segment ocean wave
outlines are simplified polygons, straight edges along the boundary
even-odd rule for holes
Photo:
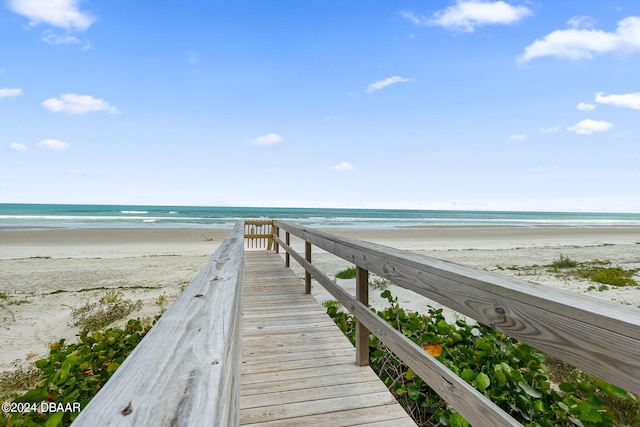
[[[545,212],[453,211],[422,211],[339,209],[229,208],[221,207],[133,206],[39,205],[0,205],[0,226],[39,226],[73,228],[118,227],[142,227],[143,222],[147,227],[168,228],[230,228],[239,221],[250,219],[275,219],[321,229],[391,229],[395,228],[445,226],[453,227],[478,225],[488,227],[510,226],[519,227],[601,227],[640,226],[640,213],[577,213]]]
[[[124,211],[120,211],[120,213],[125,214],[147,214],[150,212],[146,211],[142,211],[128,210],[122,210]]]

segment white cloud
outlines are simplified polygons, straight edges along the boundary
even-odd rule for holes
[[[612,123],[604,121],[599,121],[588,119],[579,122],[572,126],[566,129],[577,134],[582,134],[586,135],[595,133],[596,132],[603,132],[609,129],[614,126]]]
[[[56,46],[58,45],[75,44],[80,44],[81,42],[77,37],[69,35],[59,35],[54,33],[50,31],[45,31],[43,34],[42,39],[45,43]]]
[[[8,4],[9,8],[15,12],[28,18],[31,26],[35,26],[41,23],[45,23],[50,25],[68,30],[84,31],[93,23],[94,19],[91,15],[84,11],[79,11],[79,4],[80,0],[9,0]]]
[[[0,98],[7,97],[14,97],[22,94],[22,89],[16,88],[0,88]]]
[[[528,137],[524,134],[515,134],[517,135],[513,135],[509,138],[513,141],[516,141],[521,142],[526,140],[527,138]]]
[[[593,104],[585,103],[581,102],[575,107],[579,110],[584,111],[591,111],[595,110],[597,106]]]
[[[630,108],[635,109],[640,109],[640,92],[631,93],[627,94],[615,95],[605,95],[601,92],[595,94],[595,101],[599,103],[606,104],[611,104],[617,106]]]
[[[46,150],[55,150],[57,151],[64,150],[70,147],[70,144],[67,143],[59,140],[51,139],[47,139],[39,142],[37,145],[38,148]]]
[[[427,24],[428,20],[426,18],[419,16],[415,15],[413,12],[407,11],[401,11],[400,14],[402,17],[416,25],[418,25]]]
[[[629,52],[640,49],[640,17],[628,17],[618,22],[618,27],[615,32],[606,32],[601,30],[573,28],[565,30],[557,30],[547,35],[541,40],[537,40],[525,48],[524,54],[518,59],[522,62],[526,62],[538,57],[547,56],[553,56],[575,60],[582,59],[590,59],[596,54],[610,52]]]
[[[567,21],[567,25],[572,28],[591,28],[595,27],[596,22],[593,18],[586,16],[576,16],[571,18]]]
[[[400,76],[394,76],[373,83],[369,85],[366,91],[368,93],[372,93],[376,91],[384,88],[391,85],[410,81],[411,80]]]
[[[268,133],[270,134],[263,135],[249,141],[250,142],[257,145],[270,145],[282,142],[283,138],[279,135],[275,133]]]
[[[72,93],[68,94],[64,94],[59,98],[51,98],[42,102],[42,106],[54,112],[62,112],[70,114],[84,114],[97,111],[104,111],[110,114],[119,114],[118,110],[107,102],[101,99],[97,99],[87,95],[79,95]]]
[[[337,165],[330,167],[335,171],[340,171],[338,172],[346,171],[350,171],[355,169],[355,167],[349,163],[347,162],[342,162]]]
[[[559,131],[560,129],[560,127],[558,126],[554,127],[546,128],[540,128],[540,132],[545,133],[555,133]]]
[[[19,143],[13,142],[12,142],[9,147],[10,150],[13,151],[20,152],[28,150],[26,149],[28,148],[24,145]]]
[[[447,28],[452,28],[466,32],[473,32],[476,26],[498,24],[511,24],[519,21],[532,13],[531,10],[524,6],[514,6],[502,1],[482,1],[472,0],[470,1],[458,0],[457,4],[449,7],[441,11],[434,13],[433,19],[428,20],[428,24],[441,26]]]

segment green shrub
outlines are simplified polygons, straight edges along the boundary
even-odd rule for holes
[[[561,255],[559,259],[554,260],[552,264],[548,266],[557,271],[561,269],[572,269],[567,272],[562,273],[562,277],[568,278],[573,277],[578,277],[588,279],[605,285],[620,286],[636,286],[639,284],[632,277],[639,269],[624,269],[620,267],[611,267],[611,260],[601,260],[597,259],[587,262],[577,262]],[[605,290],[602,286],[599,290]]]
[[[146,324],[139,319],[127,321],[125,328],[110,328],[103,331],[90,333],[86,329],[82,331],[76,344],[66,344],[64,340],[51,344],[49,356],[34,363],[39,372],[38,380],[34,387],[25,393],[14,398],[13,402],[39,404],[43,402],[54,402],[60,404],[78,403],[82,410],[91,399],[113,374],[125,359],[151,328],[151,324]],[[48,425],[69,425],[77,416],[79,412],[53,412],[47,413],[28,412],[21,414],[4,414],[6,425],[17,426]]]
[[[380,295],[389,301],[390,307],[376,313],[382,318],[478,390],[525,426],[589,426],[600,427],[620,425],[640,425],[640,415],[637,399],[624,391],[601,380],[580,375],[564,378],[556,387],[552,387],[544,355],[529,346],[481,324],[469,325],[463,318],[450,325],[444,318],[441,310],[429,309],[429,315],[406,311],[398,305],[396,298],[387,290]],[[370,365],[418,425],[468,426],[467,422],[433,391],[430,387],[381,343],[372,333],[369,338]],[[355,343],[355,320],[351,314],[341,311],[338,302],[325,303],[328,313],[351,341]]]
[[[338,272],[335,276],[338,279],[352,279],[356,278],[357,271],[356,267],[352,267]]]
[[[14,362],[15,370],[3,372],[0,376],[0,402],[3,402],[11,398],[17,392],[24,392],[33,386],[39,378],[40,374],[39,370],[32,364],[24,364],[17,361]]]
[[[82,330],[94,331],[105,327],[118,320],[123,319],[133,311],[138,310],[142,307],[142,302],[139,300],[135,302],[129,299],[123,299],[123,292],[114,290],[110,290],[101,298],[98,303],[87,303],[83,306],[72,311],[72,316],[74,320],[74,325],[81,327]]]
[[[561,253],[559,259],[554,259],[551,265],[552,267],[557,269],[572,268],[576,267],[578,265],[577,261],[573,260],[568,257],[564,257]]]
[[[370,281],[369,285],[372,289],[379,290],[384,290],[388,288],[391,283],[390,281],[384,278],[380,277],[376,277],[371,281]]]
[[[624,287],[622,286],[637,286],[638,284],[635,280],[630,277],[636,272],[632,270],[625,270],[619,267],[601,267],[599,268],[590,269],[580,273],[583,277],[587,277],[596,282],[608,285]]]

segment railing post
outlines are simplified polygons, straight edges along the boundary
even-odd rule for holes
[[[288,251],[286,251],[285,260],[285,265],[286,267],[290,267],[290,255]],[[285,235],[285,241],[287,246],[290,246],[290,233],[287,231]]]
[[[276,225],[272,223],[272,234],[278,237],[280,237],[279,233],[279,229]],[[278,253],[279,253],[279,245],[275,239],[273,239],[275,252]]]
[[[311,291],[311,275],[305,268],[305,293],[310,295]],[[311,263],[311,243],[307,242],[305,242],[305,258],[307,262]]]
[[[356,320],[356,364],[359,366],[369,366],[369,331],[360,321]],[[368,282],[369,272],[366,270],[356,266],[356,299],[367,307],[369,306],[368,297]]]

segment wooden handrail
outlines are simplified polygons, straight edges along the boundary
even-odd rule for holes
[[[244,239],[242,223],[238,223],[205,266],[174,302],[103,387],[74,421],[73,426],[207,425],[233,426],[238,424],[241,353],[240,342],[242,306],[241,301],[244,258]]]
[[[244,236],[247,249],[263,249],[270,250],[275,249],[278,253],[277,243],[274,248],[274,244],[273,235],[277,233],[277,227],[275,227],[272,220],[244,220]]]
[[[362,270],[370,271],[393,282],[526,343],[541,351],[559,358],[633,393],[640,394],[640,312],[636,309],[619,304],[495,274],[371,243],[343,237],[279,221],[273,221],[278,228],[322,249],[354,264]],[[516,425],[520,424],[436,360],[377,316],[364,304],[346,292],[278,237],[273,236],[277,243],[300,264],[362,323],[395,353],[442,397],[473,425]]]

